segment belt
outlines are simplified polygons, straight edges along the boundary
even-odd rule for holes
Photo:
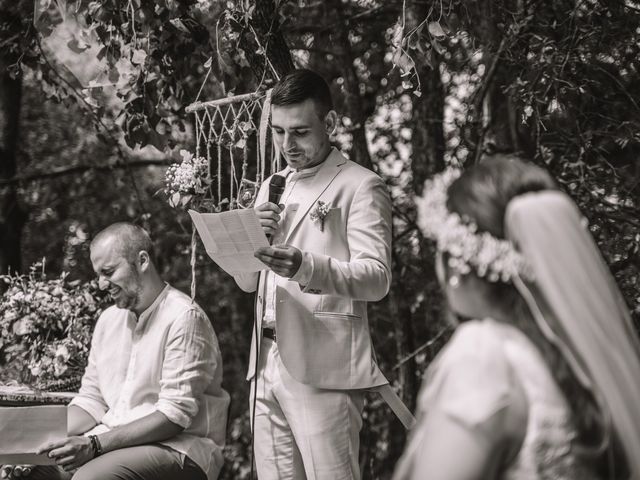
[[[273,328],[266,327],[262,328],[262,337],[270,339],[275,342],[276,340],[276,333],[274,328]]]

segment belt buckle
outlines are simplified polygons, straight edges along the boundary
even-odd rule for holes
[[[262,336],[266,338],[270,339],[275,342],[276,342],[276,333],[275,329],[269,327],[266,327],[262,328]]]

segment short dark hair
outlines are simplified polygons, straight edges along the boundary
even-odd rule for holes
[[[286,106],[301,103],[308,99],[312,99],[315,103],[318,114],[323,118],[333,107],[333,102],[329,86],[325,80],[317,73],[307,69],[297,69],[287,74],[277,82],[273,89],[271,99],[272,105],[279,106]]]
[[[152,241],[147,231],[138,226],[128,222],[118,222],[107,227],[98,233],[91,242],[91,247],[98,243],[104,239],[114,237],[119,253],[131,264],[135,264],[139,253],[144,250],[148,253],[152,263],[156,265],[153,245]]]

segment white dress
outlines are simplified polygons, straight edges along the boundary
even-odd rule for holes
[[[523,442],[515,458],[506,465],[501,465],[498,478],[502,480],[588,480],[596,477],[572,451],[572,439],[576,436],[570,420],[570,409],[538,350],[524,334],[513,326],[487,319],[469,321],[458,326],[451,340],[428,369],[418,401],[418,421],[412,432],[403,456],[396,469],[394,480],[411,478],[415,460],[420,454],[421,439],[426,434],[424,418],[430,410],[437,409],[479,435],[493,435],[483,425],[493,416],[515,406],[515,402],[522,402],[521,395],[516,397],[514,391],[523,392],[527,402],[527,423]]]

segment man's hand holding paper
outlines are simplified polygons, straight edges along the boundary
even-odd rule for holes
[[[276,274],[286,278],[292,278],[298,271],[302,262],[302,253],[298,248],[288,245],[281,244],[277,245],[258,248],[253,255],[258,259]],[[284,210],[284,205],[277,205],[272,202],[265,202],[254,209],[259,220],[262,228],[268,238],[272,238],[281,226],[282,214]]]
[[[257,258],[276,274],[286,278],[292,278],[298,271],[302,262],[302,253],[298,248],[288,245],[277,245],[273,246],[259,248],[253,255]]]

